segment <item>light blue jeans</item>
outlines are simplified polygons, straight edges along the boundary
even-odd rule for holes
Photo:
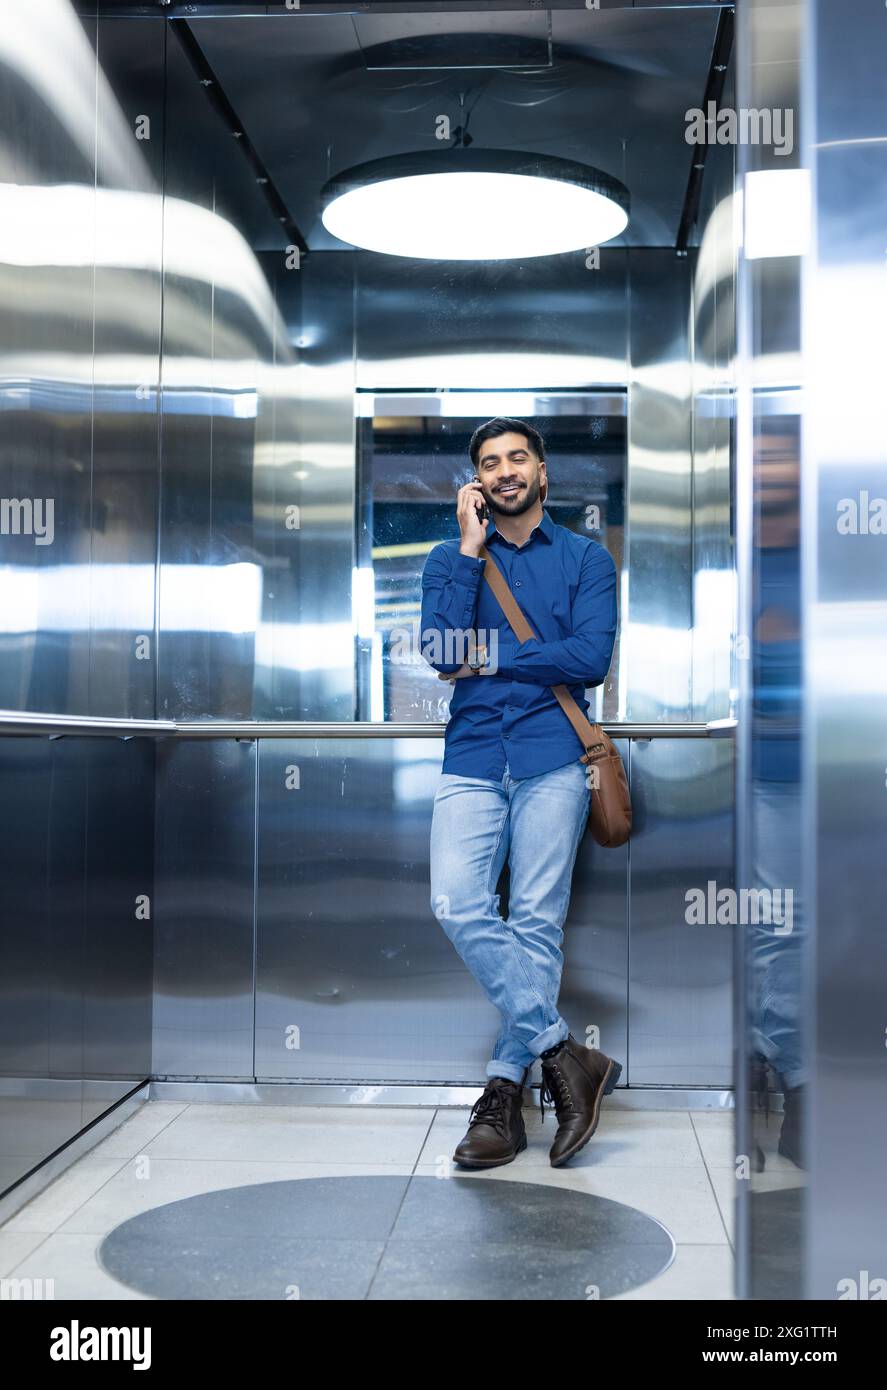
[[[542,1052],[568,1036],[568,1027],[557,1008],[563,964],[562,929],[569,903],[573,866],[591,804],[585,766],[577,760],[539,776],[514,780],[507,766],[501,781],[442,773],[434,802],[430,845],[431,908],[456,950],[501,1016],[501,1030],[485,1073],[523,1084],[528,1070]],[[496,885],[507,856],[510,865],[508,920],[499,915]]]
[[[800,789],[797,784],[757,781],[752,786],[753,839],[752,886],[772,892],[791,890],[793,895],[792,932],[765,924],[750,925],[750,985],[752,989],[752,1038],[754,1049],[763,1055],[790,1089],[805,1083],[808,1078],[806,1051],[809,1041],[804,1027],[802,988],[806,927],[801,894],[801,812]]]

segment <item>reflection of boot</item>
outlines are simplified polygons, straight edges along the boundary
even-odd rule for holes
[[[765,1123],[769,1126],[770,1097],[768,1065],[766,1058],[761,1053],[754,1053],[749,1062],[749,1086],[754,1111],[764,1111]],[[764,1171],[766,1161],[764,1151],[756,1140],[755,1145],[755,1168],[759,1173]]]
[[[790,1088],[783,1083],[784,1104],[783,1109],[783,1121],[778,1146],[779,1154],[789,1159],[800,1168],[805,1168],[802,1127],[803,1109],[805,1102],[805,1086],[801,1085]]]
[[[749,1087],[755,1109],[764,1111],[767,1124],[769,1124],[770,1096],[768,1063],[765,1057],[759,1053],[754,1053],[750,1059],[749,1064]]]

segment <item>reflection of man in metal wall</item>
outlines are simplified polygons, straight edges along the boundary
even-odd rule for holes
[[[524,1081],[537,1056],[542,1059],[542,1115],[546,1096],[554,1103],[559,1123],[550,1156],[553,1167],[563,1164],[588,1142],[597,1126],[602,1097],[615,1086],[622,1067],[597,1050],[577,1044],[557,1008],[563,962],[561,945],[575,859],[589,810],[589,793],[576,734],[549,687],[563,682],[586,713],[585,689],[605,680],[616,633],[616,566],[603,546],[554,523],[542,505],[548,487],[543,442],[535,428],[520,421],[498,418],[476,430],[469,446],[477,477],[459,489],[456,509],[461,538],[443,542],[430,552],[423,572],[422,655],[455,686],[431,828],[431,906],[449,938],[502,1017],[502,1027],[487,1069],[488,1082],[453,1158],[465,1167],[488,1167],[511,1161],[527,1144],[521,1109]],[[485,544],[538,637],[519,643],[482,574],[488,561],[479,553]],[[510,870],[508,920],[503,922],[494,889],[507,856]],[[467,653],[457,649],[466,632],[476,636]]]
[[[754,606],[753,652],[755,701],[753,711],[751,828],[754,887],[792,896],[791,930],[787,932],[775,923],[752,925],[753,1040],[755,1048],[779,1076],[784,1096],[784,1116],[778,1151],[802,1167],[801,1107],[806,1077],[800,1020],[801,956],[804,918],[800,896],[800,692],[801,678],[798,436],[791,422],[779,422],[778,428],[788,432],[768,434],[759,441],[756,474],[761,544],[756,559],[758,582]]]

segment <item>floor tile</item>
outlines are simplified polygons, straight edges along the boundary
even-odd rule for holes
[[[661,1249],[648,1250],[642,1243],[618,1249],[614,1267],[602,1267],[602,1256],[592,1251],[521,1241],[496,1242],[484,1240],[475,1243],[438,1238],[432,1241],[388,1241],[369,1295],[370,1300],[505,1301],[588,1300],[592,1298],[606,1298],[644,1279],[645,1270],[661,1259]]]
[[[28,1277],[53,1282],[53,1296],[55,1300],[144,1300],[144,1296],[112,1278],[100,1267],[96,1255],[96,1239],[91,1235],[56,1233],[47,1237],[38,1248],[15,1267],[13,1278]]]
[[[92,1155],[103,1157],[117,1157],[130,1158],[141,1152],[145,1145],[158,1136],[170,1123],[181,1115],[188,1107],[187,1103],[177,1103],[157,1101],[148,1101],[141,1105],[129,1118],[91,1150]]]
[[[92,1151],[76,1161],[6,1221],[0,1229],[2,1233],[33,1231],[48,1233],[56,1230],[76,1211],[108,1182],[127,1163],[123,1157],[96,1157]]]
[[[676,1249],[675,1258],[669,1269],[650,1282],[617,1296],[617,1301],[648,1301],[707,1300],[726,1301],[735,1299],[734,1261],[728,1245],[679,1245]]]
[[[465,1174],[472,1181],[524,1181],[526,1171],[532,1172],[533,1181],[573,1187],[623,1202],[660,1221],[678,1243],[727,1244],[727,1237],[708,1176],[703,1169],[689,1172],[683,1167],[640,1168],[590,1167],[567,1166],[559,1169],[539,1167],[521,1169],[520,1156],[515,1162],[495,1169]],[[433,1165],[418,1165],[416,1172],[433,1171]]]
[[[733,1243],[735,1231],[735,1205],[737,1182],[734,1171],[727,1168],[713,1168],[710,1172],[710,1178],[729,1240]]]
[[[707,1168],[728,1168],[735,1171],[735,1118],[731,1113],[699,1112],[689,1116]]]
[[[264,1106],[256,1104],[209,1105],[193,1104],[144,1146],[144,1152],[153,1158],[222,1159],[305,1162],[403,1163],[417,1160],[434,1116],[425,1108],[382,1107]]]
[[[45,1233],[37,1231],[22,1231],[10,1232],[0,1228],[0,1277],[8,1275],[10,1271],[47,1238]]]
[[[153,1159],[147,1176],[139,1176],[138,1160],[122,1169],[93,1199],[83,1204],[61,1229],[66,1232],[91,1232],[102,1237],[119,1224],[142,1212],[203,1193],[227,1190],[249,1184],[268,1183],[303,1178],[343,1177],[375,1175],[409,1177],[413,1165],[317,1164],[242,1161],[217,1161],[169,1159]]]

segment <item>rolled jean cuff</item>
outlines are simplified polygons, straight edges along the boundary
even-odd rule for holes
[[[569,1035],[569,1030],[565,1020],[561,1019],[526,1043],[527,1048],[537,1056],[557,1043],[566,1040]]]
[[[487,1064],[486,1073],[487,1077],[502,1077],[523,1086],[527,1069],[505,1061],[492,1060]]]

